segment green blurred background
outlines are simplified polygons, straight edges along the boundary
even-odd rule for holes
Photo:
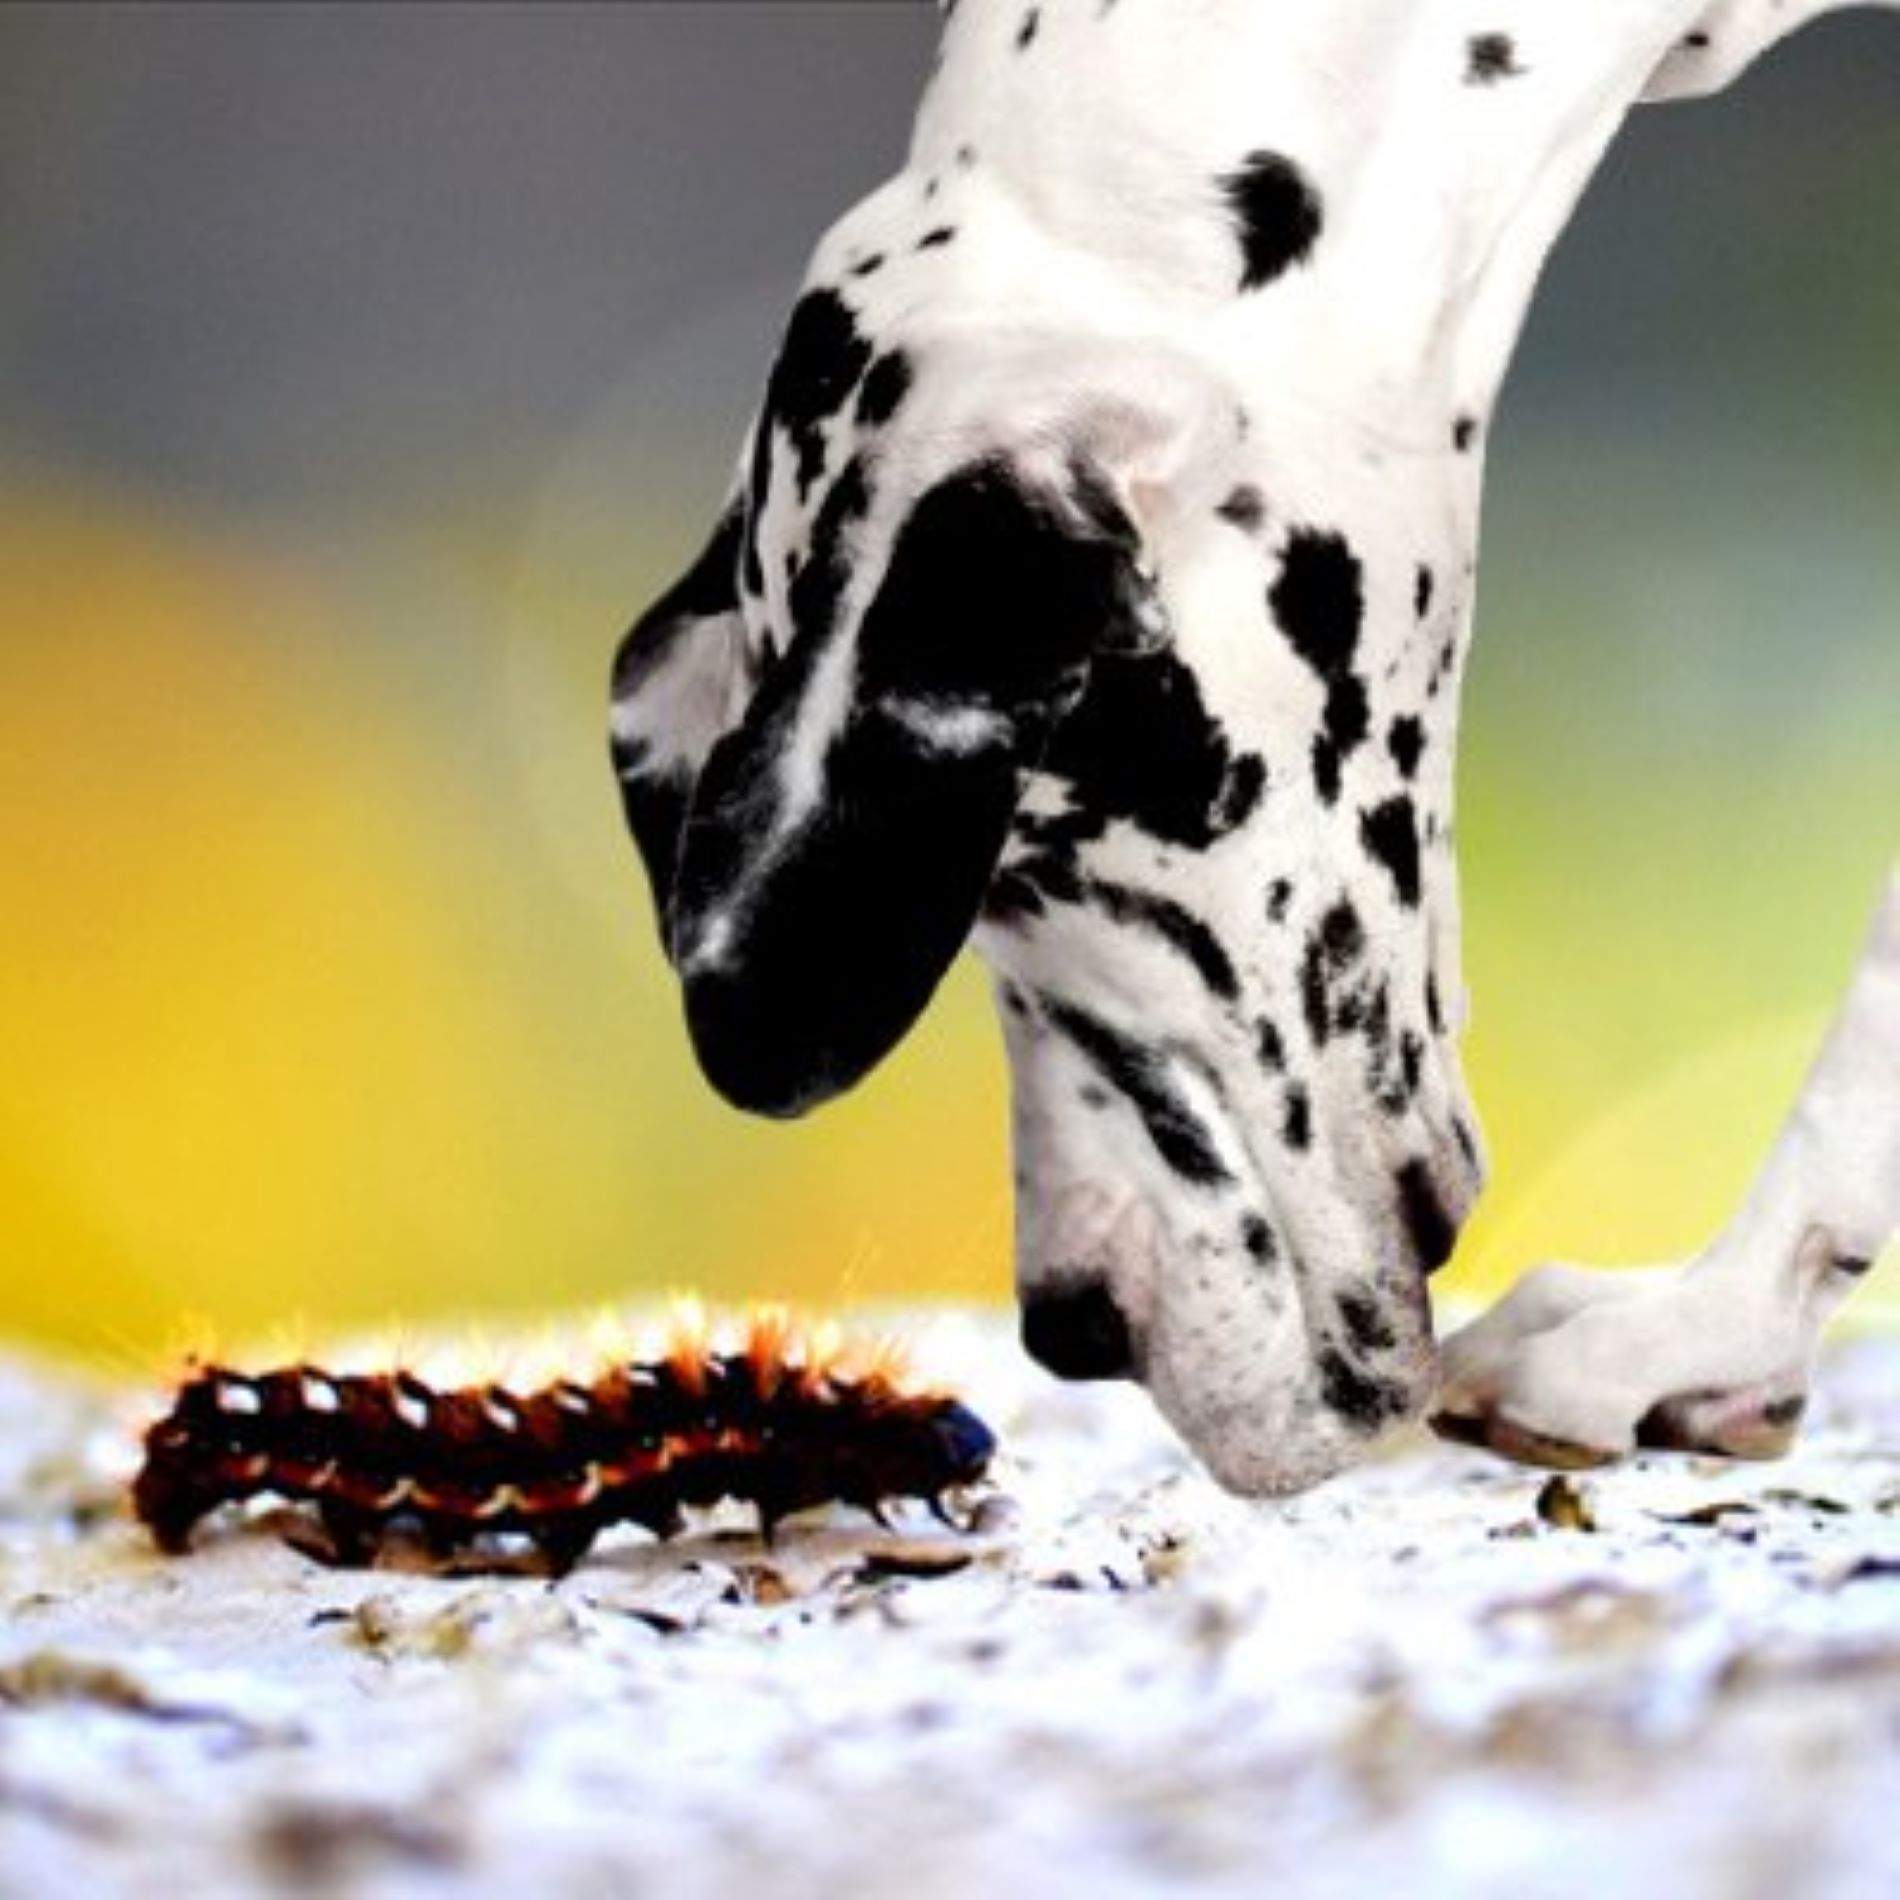
[[[935,32],[927,5],[766,3],[599,7],[9,6],[0,12],[0,1137],[0,1331],[120,1360],[151,1352],[192,1312],[240,1334],[299,1313],[319,1327],[606,1300],[668,1287],[808,1299],[1007,1292],[1009,1220],[1002,1065],[979,975],[963,966],[919,1034],[862,1091],[803,1126],[759,1126],[718,1105],[693,1072],[603,760],[603,678],[619,628],[697,548],[812,239],[896,163]],[[1695,1245],[1733,1204],[1780,1117],[1844,980],[1900,823],[1900,22],[1848,14],[1798,38],[1728,98],[1639,114],[1552,265],[1497,432],[1462,795],[1475,1077],[1497,1171],[1450,1284],[1484,1290],[1543,1253],[1633,1260]]]

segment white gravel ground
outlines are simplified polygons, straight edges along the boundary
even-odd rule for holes
[[[131,1444],[125,1396],[90,1393],[19,1363],[0,1364],[0,1892],[15,1896],[276,1891],[725,1896],[1250,1894],[1879,1896],[1900,1889],[1900,1342],[1863,1342],[1835,1354],[1803,1449],[1772,1467],[1650,1457],[1544,1498],[1538,1476],[1426,1441],[1292,1504],[1243,1506],[1210,1487],[1130,1391],[1056,1388],[1021,1360],[1000,1317],[921,1318],[922,1360],[961,1378],[1007,1448],[976,1534],[958,1539],[918,1513],[890,1534],[845,1517],[789,1527],[773,1550],[719,1519],[669,1548],[618,1533],[568,1579],[330,1571],[289,1550],[265,1523],[224,1520],[182,1561],[157,1556],[117,1503]]]

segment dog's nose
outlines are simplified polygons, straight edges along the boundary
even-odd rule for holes
[[[1417,1269],[1428,1278],[1451,1260],[1460,1231],[1475,1199],[1475,1188],[1460,1195],[1432,1172],[1422,1160],[1412,1160],[1399,1170],[1396,1183],[1399,1214]]]
[[[1055,1375],[1072,1381],[1098,1381],[1133,1377],[1134,1369],[1132,1342],[1127,1321],[1103,1282],[1092,1279],[1062,1283],[1024,1296],[1020,1335],[1026,1352]]]

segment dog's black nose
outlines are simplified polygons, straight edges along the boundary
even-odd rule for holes
[[[1023,1299],[1020,1337],[1027,1353],[1055,1375],[1073,1381],[1096,1381],[1133,1377],[1134,1368],[1129,1326],[1105,1285],[1100,1280],[1077,1280],[1039,1291]]]
[[[1419,1271],[1427,1277],[1436,1272],[1451,1259],[1460,1230],[1424,1162],[1414,1159],[1401,1168],[1397,1178],[1399,1209]]]

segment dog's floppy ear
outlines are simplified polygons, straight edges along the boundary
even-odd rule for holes
[[[674,944],[693,1041],[710,1081],[735,1103],[766,1113],[793,1114],[850,1086],[891,1049],[920,1013],[972,927],[1017,806],[1020,781],[1083,686],[1091,647],[1127,608],[1133,541],[1066,516],[1057,498],[1029,491],[1002,461],[983,461],[947,475],[918,499],[894,535],[883,574],[851,631],[822,632],[822,616],[845,608],[853,562],[840,545],[865,528],[872,498],[850,470],[833,493],[809,592],[814,618],[801,625],[784,660],[766,675],[739,727],[714,747],[693,799],[676,884]]]
[[[748,682],[744,621],[739,600],[739,564],[745,526],[744,506],[736,498],[727,505],[709,543],[686,574],[637,621],[615,655],[611,694],[610,750],[628,824],[646,867],[662,942],[670,947],[673,896],[683,827],[705,756],[742,713]]]
[[[1143,378],[1122,364],[1115,389],[1076,388],[1073,357],[1012,357],[1013,403],[998,386],[998,350],[940,369],[941,402],[913,395],[901,416],[880,398],[876,427],[846,426],[832,438],[776,430],[769,401],[747,495],[691,575],[634,630],[618,666],[615,734],[629,816],[650,868],[696,1051],[707,1077],[732,1103],[764,1114],[794,1115],[851,1086],[894,1046],[920,1013],[973,926],[1011,825],[1023,779],[1082,690],[1094,652],[1147,637],[1156,618],[1129,494],[1161,437],[1180,433],[1122,392]]]

